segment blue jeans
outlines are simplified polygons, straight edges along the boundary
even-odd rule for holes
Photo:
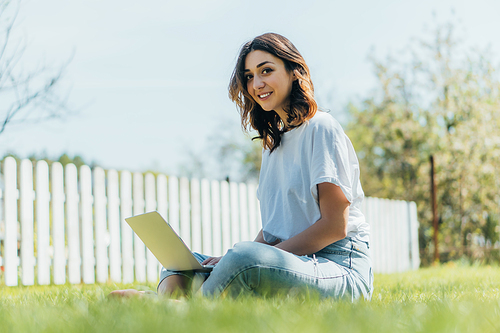
[[[298,256],[269,245],[255,242],[242,242],[238,243],[224,255],[211,273],[174,272],[162,268],[160,276],[160,283],[167,277],[174,274],[184,275],[192,279],[204,281],[200,289],[203,294],[209,296],[217,296],[224,294],[235,297],[241,294],[248,294],[272,296],[278,294],[295,294],[303,292],[316,292],[323,297],[343,298],[353,301],[362,296],[369,301],[371,297],[373,286],[373,277],[370,258],[368,254],[368,244],[352,238],[345,238],[328,246],[312,255]],[[197,260],[201,262],[210,256],[195,253]]]

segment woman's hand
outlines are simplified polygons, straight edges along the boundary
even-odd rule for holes
[[[220,260],[223,257],[221,256],[219,257],[210,257],[205,260],[200,264],[204,265],[211,265],[215,266]]]
[[[280,241],[279,239],[271,243],[266,242],[264,239],[263,234],[263,230],[261,229],[258,234],[254,241],[255,242],[263,243],[264,244],[273,246],[281,242]]]

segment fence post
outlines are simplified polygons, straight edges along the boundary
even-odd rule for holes
[[[106,202],[105,179],[105,174],[103,169],[97,166],[94,170],[94,190],[95,238],[96,244],[95,248],[96,256],[96,275],[98,283],[105,283],[108,278],[108,260],[107,247],[108,239],[106,221]]]
[[[191,191],[190,201],[191,211],[191,247],[192,251],[198,252],[202,252],[202,241],[201,218],[200,195],[200,185],[199,180],[194,178],[195,179],[191,179],[190,189]]]
[[[229,187],[229,183],[226,181],[222,181],[220,185],[221,195],[221,216],[222,238],[222,253],[226,252],[228,249],[232,247],[231,240],[231,229],[230,208]]]
[[[389,271],[391,273],[397,272],[397,267],[398,263],[397,259],[398,253],[398,241],[396,237],[397,235],[397,211],[393,205],[393,201],[389,199],[386,199],[387,211],[389,215],[389,220],[388,237],[389,253],[391,254],[391,258],[390,262]]]
[[[7,157],[4,161],[4,178],[5,182],[4,203],[5,221],[4,256],[5,280],[5,286],[18,286],[18,258],[17,254],[18,250],[18,221],[17,202],[18,198],[17,181],[17,167],[15,159],[11,157]]]
[[[231,223],[231,244],[233,245],[240,242],[241,238],[239,221],[240,215],[239,216],[238,184],[234,182],[229,182],[230,192],[230,201]]]
[[[387,199],[378,199],[379,207],[380,218],[380,222],[381,238],[380,247],[382,251],[386,256],[382,262],[381,269],[381,273],[390,273],[390,268],[388,262],[392,260],[391,254],[390,243],[390,239],[387,238],[389,232],[390,224],[390,217],[387,213]]]
[[[415,202],[408,202],[409,217],[411,240],[410,246],[411,246],[410,254],[411,264],[411,269],[418,269],[420,266],[420,257],[418,235],[419,230],[419,226],[417,214],[417,207]]]
[[[52,192],[51,196],[52,206],[52,223],[53,261],[53,278],[56,285],[64,284],[66,280],[66,255],[65,238],[64,215],[64,203],[65,199],[64,195],[63,172],[63,166],[58,162],[54,162],[51,167],[52,171]]]
[[[122,240],[122,251],[123,283],[132,283],[134,280],[134,268],[133,245],[133,231],[124,219],[132,216],[132,180],[131,173],[127,171],[122,171],[120,175],[120,205]]]
[[[68,279],[71,284],[76,284],[81,282],[81,271],[80,267],[81,263],[80,248],[80,236],[78,204],[79,200],[78,196],[77,171],[75,164],[67,164],[65,168],[66,208],[67,231],[68,253]]]
[[[33,178],[33,163],[29,160],[25,159],[21,161],[20,183],[21,237],[21,256],[22,278],[22,285],[34,285],[34,269],[35,265],[34,248],[34,228],[33,205],[34,201]]]
[[[50,265],[51,267],[49,249],[50,244],[49,209],[49,171],[47,162],[41,160],[36,163],[36,210],[37,232],[37,283],[40,285],[46,285],[50,284]]]
[[[157,177],[157,210],[162,217],[167,220],[168,223],[172,226],[168,213],[169,204],[168,199],[168,194],[167,187],[168,189],[167,181],[167,177],[160,173]],[[158,262],[158,271],[157,278],[161,271],[162,265]]]
[[[91,284],[95,283],[95,262],[94,243],[93,212],[92,181],[92,175],[90,167],[86,165],[82,165],[80,168],[80,191],[81,199],[80,203],[81,211],[81,230],[82,252],[82,262],[83,282],[87,284]]]
[[[171,175],[168,179],[168,222],[176,232],[179,236],[180,234],[179,208],[180,210],[179,201],[179,185],[178,178]]]
[[[403,258],[405,247],[405,242],[407,235],[402,228],[405,224],[406,220],[402,215],[403,212],[401,211],[400,200],[392,200],[394,218],[395,222],[395,227],[394,229],[395,235],[394,239],[396,247],[395,251],[396,259],[396,272],[402,272],[404,264],[403,262]]]
[[[222,237],[221,216],[220,193],[220,185],[218,181],[214,180],[211,183],[211,196],[212,228],[212,234],[213,238],[212,242],[213,248],[213,256],[222,256]]]
[[[122,281],[121,266],[120,239],[120,217],[119,198],[118,175],[117,170],[109,170],[107,180],[108,225],[110,238],[109,243],[109,268],[111,281],[120,282]]]
[[[206,179],[201,179],[201,206],[202,228],[202,253],[213,256],[213,243],[212,226],[211,215],[210,192],[210,182]]]
[[[189,180],[183,176],[180,180],[179,188],[180,202],[180,235],[181,237],[188,247],[191,247],[191,223],[190,212],[189,189]]]
[[[148,212],[155,211],[157,208],[156,197],[155,178],[153,174],[147,173],[145,176],[145,211]],[[150,282],[156,282],[158,279],[158,261],[156,258],[148,248],[146,248],[147,266],[147,280]]]
[[[410,226],[408,222],[409,220],[409,214],[407,202],[400,200],[399,199],[398,204],[400,214],[399,223],[401,227],[401,235],[404,240],[401,245],[401,249],[400,258],[401,263],[400,272],[406,271],[411,269],[411,259],[410,248],[409,244],[411,244]]]
[[[145,246],[141,239],[134,232],[134,251],[135,273],[136,280],[139,282],[146,282],[146,255]],[[134,216],[144,213],[144,202],[143,179],[143,175],[136,171],[133,175],[133,212]]]
[[[156,180],[157,186],[157,210],[161,216],[165,219],[170,223],[168,213],[168,206],[167,183],[167,179],[165,175],[159,174],[157,177],[157,182]]]

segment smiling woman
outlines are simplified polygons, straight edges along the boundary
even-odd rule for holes
[[[200,262],[216,266],[210,274],[183,274],[163,269],[158,291],[167,294],[187,288],[194,276],[199,275],[203,283],[200,290],[203,294],[215,296],[227,294],[233,296],[244,294],[267,295],[295,293],[299,290],[316,292],[325,297],[356,299],[360,297],[371,299],[373,279],[369,254],[369,227],[360,209],[364,195],[359,180],[359,165],[352,144],[334,118],[318,110],[308,67],[299,52],[289,40],[278,34],[268,33],[257,37],[243,46],[230,82],[229,95],[239,108],[243,127],[257,130],[264,149],[258,190],[263,226],[254,241],[238,243],[222,257],[212,257],[197,254]]]
[[[238,105],[243,127],[257,130],[263,146],[262,164],[257,195],[260,201],[262,228],[253,242],[239,242],[221,258],[195,253],[197,260],[205,265],[215,265],[211,273],[183,272],[162,269],[157,292],[167,295],[186,292],[197,287],[205,296],[237,296],[241,294],[268,295],[312,292],[324,297],[355,299],[361,298],[371,299],[373,278],[369,253],[369,227],[360,208],[364,196],[359,179],[359,164],[351,143],[336,120],[326,113],[318,111],[308,67],[300,54],[291,42],[281,35],[269,33],[257,37],[243,46],[230,82],[229,93],[232,100]],[[118,295],[133,295],[137,291],[116,291]]]

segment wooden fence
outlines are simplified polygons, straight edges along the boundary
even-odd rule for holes
[[[253,239],[261,227],[259,207],[256,195],[256,184],[178,178],[171,176],[134,173],[82,166],[78,171],[75,165],[69,163],[64,169],[60,163],[53,163],[50,169],[45,161],[39,161],[34,165],[30,160],[22,160],[18,167],[14,158],[8,157],[3,162],[3,191],[0,187],[0,251],[1,281],[7,286],[45,284],[124,282],[157,282],[160,266],[156,259],[129,227],[123,218],[149,211],[157,210],[164,216],[192,250],[214,255],[221,255],[236,242]],[[415,203],[373,198],[365,198],[363,209],[371,226],[371,249],[375,272],[387,273],[419,268],[418,229]]]

